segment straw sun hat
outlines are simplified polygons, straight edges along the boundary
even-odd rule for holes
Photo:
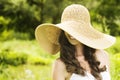
[[[88,46],[96,49],[104,49],[109,47],[115,42],[115,38],[109,35],[102,33],[98,31],[93,28],[90,22],[90,16],[88,11],[87,8],[81,5],[75,4],[73,4],[65,8],[62,14],[61,21],[62,22],[58,24],[54,24],[48,23],[42,24],[37,27],[35,31],[35,36],[41,47],[42,48],[47,52],[51,54],[56,54],[59,50],[60,47],[58,41],[59,35],[61,31],[62,30],[66,32],[75,38],[75,39]]]

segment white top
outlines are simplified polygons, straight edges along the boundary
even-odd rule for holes
[[[86,71],[86,76],[83,76],[73,73],[71,77],[70,76],[70,80],[96,80],[93,75],[87,72]],[[102,80],[112,80],[110,79],[110,75],[108,71],[108,70],[105,71],[100,73],[102,77]]]

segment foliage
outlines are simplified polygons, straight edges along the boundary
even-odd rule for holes
[[[0,41],[15,40],[13,39],[26,40],[31,39],[30,35],[28,33],[20,32],[15,32],[15,31],[11,29],[12,30],[6,30],[2,31],[0,35],[1,37],[0,36]]]
[[[1,47],[0,56],[0,64],[7,64],[16,66],[24,64],[28,64],[39,65],[46,65],[50,64],[50,62],[56,57],[53,57],[49,55],[47,55],[39,49],[39,46],[34,42],[36,41],[25,41],[19,40],[21,41],[14,40],[12,41],[7,41],[0,43],[0,49]],[[40,52],[41,56],[39,54]],[[34,43],[34,47],[33,45]],[[15,47],[16,46],[18,47]]]
[[[28,62],[28,63],[36,65],[46,65],[51,63],[52,59],[47,59],[39,56],[35,56],[31,55],[30,57],[29,55]]]
[[[51,77],[51,65],[47,66],[49,65],[45,66],[41,65],[21,65],[19,66],[15,66],[17,67],[11,66],[7,66],[9,67],[2,69],[3,71],[2,75],[0,72],[0,80],[52,80]]]
[[[0,42],[0,60],[4,60],[5,61],[1,61],[0,68],[0,80],[16,80],[14,79],[21,80],[52,80],[51,77],[51,72],[53,60],[54,60],[60,55],[54,55],[54,56],[46,54],[39,46],[36,42],[37,41],[19,40],[14,40],[10,41]],[[108,50],[109,54],[110,52],[111,69],[111,74],[112,80],[119,80],[120,76],[119,77],[120,67],[120,61],[119,63],[120,58],[119,43],[120,39],[118,36],[117,38],[117,43]],[[116,50],[117,49],[119,50]],[[20,59],[17,59],[18,58]],[[15,75],[17,76],[14,76]]]
[[[27,62],[26,58],[27,60],[27,55],[24,53],[13,52],[8,49],[4,50],[3,49],[0,53],[0,64],[4,64],[7,65],[5,64],[17,66],[18,65],[25,64]]]
[[[118,20],[120,20],[120,14],[119,16],[120,12],[120,7],[119,9],[120,5],[119,7],[120,3],[120,1],[118,0],[101,0],[101,3],[97,6],[96,11],[97,12],[99,16],[98,15],[97,20],[98,20],[104,25],[101,25],[105,28],[106,25],[106,28],[110,30],[110,34],[116,36],[114,35],[119,36],[120,34],[120,28],[119,30],[120,26],[120,23],[119,25]]]
[[[116,54],[111,56],[111,70],[112,80],[119,80],[120,78],[120,53],[118,53]]]
[[[0,42],[0,60],[2,60],[0,64],[0,80],[17,80],[15,79],[20,80],[50,80],[51,69],[51,65],[48,64],[52,64],[53,59],[57,58],[54,56],[50,56],[44,53],[39,47],[36,43],[36,41],[31,41],[17,40],[13,40],[11,41]],[[25,61],[25,64],[24,62],[22,61]],[[20,59],[17,59],[18,58]],[[23,65],[22,63],[23,62]]]
[[[3,18],[7,18],[11,20],[9,22],[6,26],[8,27],[4,28],[8,30],[10,29],[14,29],[15,31],[24,32],[31,33],[33,35],[34,32],[33,32],[35,28],[38,24],[40,20],[39,14],[40,14],[39,12],[40,10],[38,6],[34,5],[32,6],[27,3],[27,0],[15,0],[17,1],[11,0],[1,0],[0,3],[1,7],[0,12],[1,12],[0,14]],[[5,26],[4,22],[2,25],[1,23],[1,27],[5,27]]]
[[[15,30],[15,32],[29,33],[30,37],[31,38],[29,39],[34,38],[34,31],[36,27],[37,26],[45,22],[52,23],[59,23],[60,21],[60,19],[63,9],[67,6],[74,3],[79,4],[85,5],[89,10],[90,12],[92,21],[101,24],[103,32],[105,32],[108,28],[108,33],[109,31],[111,35],[120,35],[120,19],[119,12],[120,8],[119,7],[120,3],[119,0],[1,0],[0,3],[0,33],[5,30],[5,31],[9,31],[11,29]]]

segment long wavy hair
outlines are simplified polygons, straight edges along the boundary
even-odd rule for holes
[[[64,63],[66,67],[67,72],[72,73],[81,74],[79,75],[85,76],[85,71],[82,67],[79,62],[76,58],[75,55],[75,50],[76,52],[75,46],[70,43],[67,38],[64,32],[65,31],[61,31],[61,33],[59,37],[60,49],[60,58]],[[102,80],[102,78],[100,74],[100,72],[102,72],[106,70],[106,67],[105,66],[101,68],[99,68],[100,63],[101,62],[97,60],[95,53],[96,49],[94,49],[83,44],[83,54],[85,58],[86,62],[87,60],[91,69],[91,74],[98,80]]]

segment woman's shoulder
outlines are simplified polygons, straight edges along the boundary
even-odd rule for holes
[[[54,66],[58,67],[65,68],[65,65],[63,61],[59,58],[57,58],[54,62]]]
[[[60,60],[59,58],[55,60],[53,66],[53,74],[52,72],[53,76],[53,80],[60,80],[64,80],[66,76],[66,70],[65,65],[62,60]],[[58,78],[59,78],[60,79],[58,79]]]
[[[106,58],[104,57],[109,57],[108,52],[104,50],[99,50],[101,49],[97,50],[96,51],[96,55],[97,57],[101,57]]]
[[[95,52],[97,58],[100,62],[100,67],[104,66],[105,65],[109,67],[109,55],[107,51],[103,50],[96,50],[96,54]]]

